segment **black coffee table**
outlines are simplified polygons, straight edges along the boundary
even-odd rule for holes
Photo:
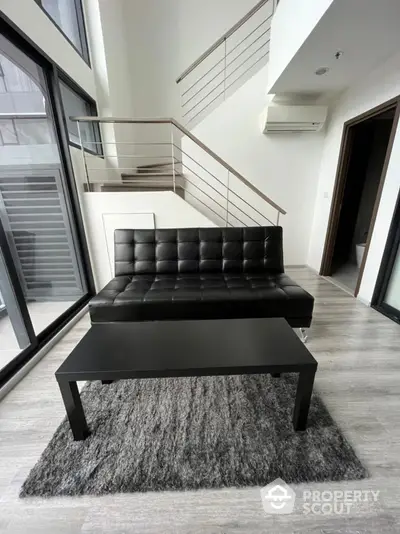
[[[305,430],[315,375],[317,368],[317,362],[284,319],[274,318],[270,319],[246,319],[179,321],[94,324],[55,373],[61,391],[74,439],[83,441],[89,433],[76,381],[100,380],[106,383],[121,379],[252,374],[271,374],[277,377],[283,372],[299,372],[299,377],[293,417],[294,430]]]

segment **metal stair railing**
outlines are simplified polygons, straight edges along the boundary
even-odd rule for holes
[[[269,224],[278,225],[280,216],[287,212],[173,118],[150,119],[142,119],[82,116],[70,118],[77,123],[80,140],[81,168],[85,178],[85,192],[170,190],[178,194],[220,225],[233,226],[249,226]],[[115,137],[124,140],[108,142],[83,140],[82,123],[97,123],[102,127],[110,124],[114,125]],[[95,156],[95,151],[84,150],[91,145],[102,145],[104,157]],[[135,140],[129,141],[130,136]]]
[[[262,67],[268,62],[271,22],[277,4],[276,0],[262,0],[240,20],[212,45],[179,76],[176,81],[181,90],[181,102],[182,118],[186,125],[192,127],[202,120],[208,113],[222,102]]]

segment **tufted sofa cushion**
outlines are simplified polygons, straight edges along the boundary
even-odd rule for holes
[[[252,228],[219,228],[140,230],[115,230],[115,276],[132,274],[218,272],[222,273],[235,272],[261,272],[266,270],[278,273],[283,271],[282,227],[256,227]]]
[[[309,326],[311,322],[314,298],[283,273],[282,229],[278,227],[259,227],[255,228],[215,228],[156,230],[115,230],[115,277],[90,303],[91,322],[235,318],[246,317],[284,317],[293,326]]]
[[[236,318],[245,317],[286,317],[293,326],[303,326],[297,323],[311,320],[314,299],[285,274],[251,273],[226,274],[216,273],[195,274],[147,274],[117,276],[107,285],[91,303],[91,314],[93,322],[165,320]]]

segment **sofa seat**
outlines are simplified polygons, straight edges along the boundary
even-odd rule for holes
[[[293,327],[310,325],[311,321],[314,301],[313,297],[283,273],[273,274],[264,272],[254,273],[206,273],[143,274],[120,275],[111,280],[90,303],[91,322],[204,319],[255,317],[284,317]]]

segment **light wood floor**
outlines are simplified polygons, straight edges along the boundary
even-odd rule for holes
[[[62,404],[53,373],[90,326],[87,315],[67,335],[0,404],[0,533],[14,534],[25,533],[165,533],[309,533],[341,534],[356,533],[400,533],[400,327],[305,268],[288,271],[290,275],[316,297],[315,314],[308,347],[319,362],[316,385],[332,414],[371,472],[371,478],[358,482],[314,484],[294,487],[299,497],[301,490],[370,489],[381,491],[378,503],[362,503],[353,508],[349,516],[334,516],[304,515],[297,500],[295,514],[284,516],[266,516],[262,510],[258,488],[212,491],[133,494],[97,497],[20,500],[17,495],[22,482],[46,445],[64,414]]]

